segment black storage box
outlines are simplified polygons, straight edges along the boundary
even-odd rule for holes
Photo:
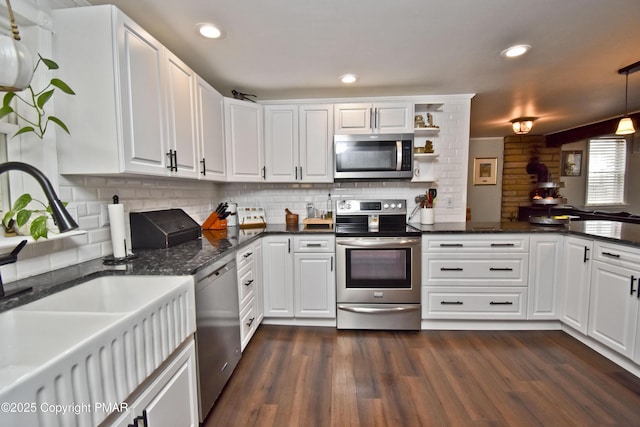
[[[154,249],[167,248],[182,243],[199,238],[201,235],[201,226],[181,209],[170,209],[165,210],[142,212],[130,212],[130,221],[132,244],[132,249],[150,248]]]

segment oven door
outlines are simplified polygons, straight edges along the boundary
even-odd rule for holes
[[[406,303],[411,304],[420,303],[421,271],[420,255],[421,243],[420,237],[346,237],[336,239],[336,261],[337,302],[342,303]]]

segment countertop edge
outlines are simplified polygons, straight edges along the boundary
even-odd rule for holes
[[[33,286],[33,291],[0,301],[0,312],[9,310],[74,286],[96,277],[110,275],[193,275],[227,255],[232,251],[236,251],[264,236],[284,234],[334,234],[334,229],[320,229],[306,230],[301,226],[295,227],[277,224],[258,229],[241,229],[231,227],[223,232],[207,233],[206,229],[202,238],[164,249],[141,249],[136,251],[137,258],[125,264],[117,265],[105,265],[102,258],[87,261],[67,267],[5,284],[5,290],[26,286]],[[432,234],[483,234],[506,233],[551,233],[577,236],[640,248],[640,224],[630,224],[604,220],[590,220],[588,221],[576,221],[561,227],[536,226],[523,222],[501,223],[438,223],[434,225],[409,224],[425,235]]]

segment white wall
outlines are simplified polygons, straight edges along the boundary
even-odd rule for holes
[[[500,222],[501,216],[502,180],[503,160],[504,142],[503,138],[477,138],[471,140],[469,146],[468,180],[467,184],[468,206],[471,212],[471,221],[478,222]],[[483,185],[473,186],[473,178],[474,158],[480,158],[483,157],[498,157],[497,185]]]

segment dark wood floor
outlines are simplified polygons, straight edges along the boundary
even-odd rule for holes
[[[367,331],[340,331],[330,328],[287,327],[262,325],[246,349],[236,371],[203,426],[460,426],[640,426],[640,380],[561,331],[431,331],[409,332]]]

